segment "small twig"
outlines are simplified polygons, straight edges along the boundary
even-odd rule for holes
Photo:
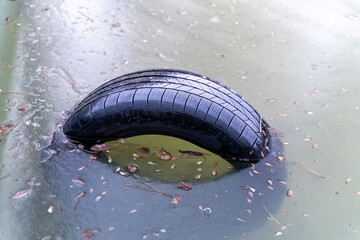
[[[294,164],[299,167],[312,173],[316,175],[321,177],[322,178],[327,180],[327,178],[316,172],[308,168],[297,163]]]
[[[7,174],[7,175],[0,177],[0,180],[4,179],[10,176],[10,174]]]
[[[78,90],[75,82],[72,77],[71,77],[69,73],[67,73],[65,69],[61,67],[58,67],[59,72],[58,76],[60,77],[68,83],[76,93],[81,94],[79,90]]]
[[[152,189],[157,192],[161,192],[160,191],[153,187],[147,182],[144,181],[138,177],[134,174],[132,174],[133,177],[142,183],[146,185]]]
[[[0,90],[0,94],[10,95],[11,94],[25,95],[34,96],[40,96],[40,95],[32,93],[20,92],[8,92]]]
[[[167,194],[161,192],[148,189],[138,186],[127,184],[126,186],[122,185],[120,185],[120,187],[124,187],[137,189],[139,190],[148,191],[153,193],[158,194],[171,198],[173,198],[173,197]]]
[[[93,19],[82,12],[78,10],[79,15],[80,14],[92,22],[94,22],[94,20]]]
[[[266,211],[272,220],[275,221],[278,225],[282,225],[279,223],[280,222],[276,220],[268,210],[266,206],[265,205],[264,203],[263,206]]]

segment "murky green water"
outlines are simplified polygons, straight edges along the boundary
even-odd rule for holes
[[[76,1],[10,1],[0,0],[0,125],[11,123],[8,134],[0,137],[0,239],[81,239],[81,233],[91,229],[94,239],[164,239],[267,239],[358,239],[360,230],[359,205],[360,179],[358,175],[360,154],[357,150],[360,121],[360,92],[358,63],[360,59],[359,3],[355,1],[226,1],[181,1],[175,3],[168,1]],[[274,170],[260,164],[255,167],[262,175],[251,177],[248,169],[237,171],[231,170],[225,161],[218,160],[217,176],[213,176],[215,156],[186,158],[164,163],[159,161],[153,152],[164,148],[176,156],[178,150],[205,151],[177,140],[164,141],[156,137],[146,145],[147,138],[126,141],[117,155],[111,155],[113,161],[110,165],[106,156],[99,160],[91,160],[91,154],[78,152],[57,133],[51,135],[62,117],[62,112],[69,109],[93,89],[106,81],[123,74],[149,68],[176,68],[201,73],[224,83],[242,95],[260,112],[270,125],[282,133],[286,160]],[[134,162],[140,166],[139,177],[166,194],[183,196],[175,209],[171,198],[145,190],[123,187],[127,184],[149,189],[147,185],[134,178],[113,173],[119,165],[124,167]],[[139,147],[149,147],[152,153],[134,161],[133,155]],[[190,192],[176,188],[179,179],[187,179],[194,187]],[[249,204],[249,190],[241,189],[245,185],[256,186],[255,198]],[[26,196],[17,200],[11,199],[17,192],[29,190]],[[199,204],[212,210],[210,217],[199,209]],[[267,188],[269,178],[274,182],[274,191]],[[276,165],[276,153],[268,161]],[[54,140],[53,145],[43,152],[50,140]],[[202,176],[198,181],[192,178],[201,172]],[[287,197],[287,189],[293,190],[293,196]],[[277,178],[286,181],[286,185],[276,182]],[[173,174],[178,178],[167,180]],[[270,219],[267,209],[275,221]],[[159,165],[149,165],[149,161]]]

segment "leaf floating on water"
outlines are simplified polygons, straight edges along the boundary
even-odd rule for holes
[[[121,171],[119,171],[119,174],[123,176],[129,176],[129,174],[125,172]]]
[[[73,182],[80,185],[85,185],[85,182],[79,179],[73,179],[72,182]]]
[[[144,154],[149,154],[150,153],[150,149],[146,147],[140,147],[142,148],[138,148],[138,151]]]
[[[182,189],[186,191],[193,189],[192,188],[191,184],[190,184],[186,182],[181,182],[178,184],[178,188]]]
[[[275,233],[274,235],[275,237],[283,235],[282,234],[282,232],[278,231],[280,232]]]
[[[103,192],[98,196],[95,198],[95,201],[99,201],[108,191],[105,191]]]
[[[163,160],[168,161],[173,159],[172,155],[170,153],[163,149],[159,150],[161,151],[155,152],[155,153],[159,159]]]
[[[352,179],[351,178],[347,178],[345,182],[345,184],[348,184]]]
[[[22,191],[17,192],[14,196],[11,197],[11,199],[16,199],[14,200],[20,199],[28,195],[30,191],[30,188],[27,189]]]
[[[133,153],[133,157],[135,157],[132,159],[136,160],[138,158],[145,158],[143,156]]]
[[[113,146],[111,146],[104,144],[97,144],[95,145],[90,148],[91,150],[96,152],[103,151],[113,148]]]
[[[133,173],[137,172],[139,170],[139,166],[135,164],[129,164],[128,166],[128,170]]]
[[[197,180],[201,178],[201,174],[197,174],[194,178],[194,180]]]

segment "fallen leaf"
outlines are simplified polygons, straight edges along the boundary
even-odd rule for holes
[[[95,145],[90,148],[91,150],[96,152],[103,151],[113,148],[113,146],[111,146],[104,144],[97,144]]]
[[[139,170],[139,166],[135,164],[129,164],[128,166],[128,170],[133,173],[137,172]]]
[[[217,170],[214,170],[212,173],[213,176],[216,176],[217,174]]]
[[[132,210],[128,212],[128,214],[132,214],[138,211],[135,209]]]
[[[150,153],[150,149],[145,147],[140,147],[142,148],[138,148],[138,151],[145,154],[149,154]]]
[[[172,156],[170,153],[163,149],[159,150],[161,151],[155,152],[155,153],[159,159],[167,161],[172,160],[173,157]]]
[[[76,205],[80,198],[84,196],[86,193],[87,192],[82,192],[75,197],[74,207]]]
[[[20,111],[25,111],[29,106],[29,104],[25,104],[21,106],[17,109]]]
[[[136,160],[138,158],[145,158],[143,156],[133,153],[134,160]]]
[[[99,201],[108,191],[105,191],[103,192],[98,196],[95,198],[95,201]]]
[[[108,228],[107,231],[109,232],[115,230],[115,227],[112,226]]]
[[[174,204],[176,205],[172,208],[174,208],[179,204],[180,200],[184,198],[184,197],[180,195],[175,195],[177,196],[174,196],[173,200],[170,201]]]
[[[82,232],[80,236],[82,236],[80,237],[87,240],[91,240],[92,238],[93,232],[90,230],[86,230]]]
[[[277,183],[278,182],[285,185],[288,184],[286,182],[280,179],[277,179]]]
[[[197,180],[201,178],[201,174],[197,174],[194,178],[194,180]]]
[[[79,179],[73,179],[72,182],[73,182],[80,185],[85,185],[85,182]]]
[[[28,195],[30,191],[30,188],[27,189],[22,191],[17,192],[14,196],[11,197],[11,199],[16,199],[14,200],[20,199]]]
[[[47,213],[52,213],[53,211],[53,206],[50,206],[47,211],[49,212]]]
[[[182,189],[186,191],[193,189],[192,188],[191,184],[190,184],[186,182],[181,182],[178,184],[178,188]]]
[[[307,135],[304,140],[307,141],[309,141],[313,139],[308,135]]]
[[[345,182],[345,184],[348,184],[352,179],[351,178],[347,178]]]
[[[287,192],[287,196],[290,197],[294,196],[293,195],[293,192],[290,188]]]
[[[253,214],[251,210],[247,208],[246,210],[248,213],[248,214],[252,215]]]

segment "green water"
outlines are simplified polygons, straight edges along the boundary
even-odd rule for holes
[[[358,139],[360,123],[360,91],[358,66],[360,50],[359,16],[360,4],[355,1],[245,1],[143,1],[55,1],[10,1],[0,0],[0,92],[0,125],[10,122],[18,124],[0,141],[0,239],[81,239],[80,234],[87,229],[93,230],[93,239],[140,239],[148,233],[148,239],[201,239],[210,236],[229,239],[322,239],[358,239],[360,228],[359,195],[355,193],[360,191]],[[276,130],[282,133],[286,160],[280,172],[272,172],[261,164],[264,173],[255,180],[249,178],[248,170],[234,172],[225,161],[187,143],[176,140],[163,140],[157,137],[126,140],[119,152],[111,155],[113,162],[109,164],[105,155],[100,161],[90,160],[91,156],[75,150],[58,135],[57,142],[46,151],[41,151],[53,138],[51,134],[62,117],[62,112],[69,109],[97,86],[117,76],[138,70],[152,68],[171,68],[188,70],[206,75],[226,84],[248,100]],[[167,195],[184,195],[176,209],[167,197],[142,190],[118,187],[127,184],[145,186],[133,178],[112,173],[119,165],[123,167],[135,162],[140,167],[139,176]],[[204,152],[206,157],[184,158],[167,162],[158,160],[154,152],[163,148],[176,157],[179,149]],[[259,201],[255,199],[249,208],[246,201],[247,192],[239,187],[251,183],[258,185]],[[276,179],[278,175],[286,178],[287,186],[275,185],[279,190],[272,193],[265,185],[269,177]],[[19,191],[26,190],[29,179],[33,182],[29,195],[19,200],[9,199]],[[149,147],[152,153],[140,159],[133,160],[133,153],[139,154],[138,147]],[[190,181],[194,189],[186,192],[176,187],[179,180]],[[199,205],[213,209],[209,218],[199,209]],[[268,219],[265,205],[280,224]],[[73,207],[75,199],[82,191],[87,193]],[[217,176],[212,176],[214,161],[218,162]],[[72,179],[80,179],[85,182],[85,186],[73,183]],[[25,111],[18,110],[24,103],[29,105]],[[294,191],[291,197],[286,196],[287,189]],[[107,191],[99,202],[94,199]],[[246,218],[247,222],[243,223],[235,218]],[[252,219],[245,209],[252,209]],[[202,173],[199,180],[192,179],[198,174]],[[157,166],[149,165],[148,161],[155,162]],[[168,231],[158,233],[160,228]],[[306,170],[295,163],[314,171]]]

